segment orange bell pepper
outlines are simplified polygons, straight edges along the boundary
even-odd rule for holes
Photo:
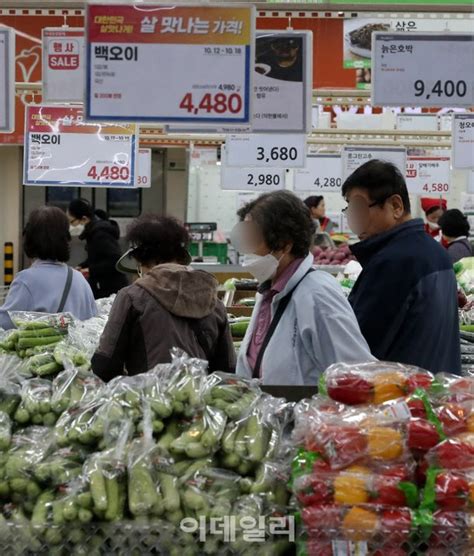
[[[396,372],[392,372],[388,373],[381,373],[374,376],[373,379],[374,392],[373,403],[378,405],[390,400],[397,399],[405,396],[406,394],[407,379],[402,373]]]
[[[388,461],[400,458],[404,450],[403,439],[402,435],[398,430],[388,427],[382,427],[373,427],[368,429],[368,450],[370,457],[376,460],[381,460]]]
[[[365,475],[370,474],[370,470],[361,466],[351,466],[335,478],[333,486],[334,488],[334,500],[336,504],[347,505],[354,505],[367,503],[369,500],[369,494],[367,482]]]
[[[370,540],[376,531],[379,523],[377,514],[371,511],[358,507],[352,507],[345,516],[343,520],[342,526],[346,538],[353,541],[359,541]]]

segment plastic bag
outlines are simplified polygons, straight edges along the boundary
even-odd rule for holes
[[[57,416],[52,410],[51,402],[52,388],[51,382],[40,378],[34,378],[24,382],[21,389],[21,402],[13,416],[14,420],[20,425],[25,425],[30,422],[36,425],[44,425],[50,427],[56,424]]]
[[[10,447],[12,431],[12,423],[10,418],[8,414],[4,411],[0,411],[0,451],[5,451]]]
[[[62,413],[65,410],[78,404],[87,404],[99,398],[103,395],[105,388],[105,383],[93,373],[87,371],[76,369],[72,369],[61,372],[53,379],[51,401],[53,411],[58,414]]]
[[[102,398],[86,403],[71,407],[66,410],[59,416],[54,429],[54,437],[58,446],[63,447],[76,443],[88,446],[96,446],[101,437],[93,432],[91,430],[92,421],[95,414],[101,406]]]
[[[474,505],[474,469],[462,471],[441,469],[436,467],[432,467],[427,470],[426,477],[426,483],[423,492],[421,507],[433,511],[437,510],[452,511],[470,511]]]
[[[431,466],[449,470],[469,471],[474,469],[474,432],[466,432],[447,439],[433,447],[427,454],[425,458],[426,462]]]
[[[75,447],[67,447],[56,450],[47,456],[34,467],[33,474],[36,480],[41,483],[50,487],[55,486],[64,485],[72,481],[80,476],[82,472],[82,466],[86,456],[85,451]]]
[[[419,368],[393,363],[375,362],[356,365],[344,364],[336,364],[329,367],[324,373],[320,386],[321,393],[325,393],[334,400],[349,405],[373,404],[377,405],[395,399],[402,398],[410,394],[417,388],[429,389],[434,381],[434,376],[430,373]]]
[[[250,380],[243,379],[233,374],[217,372],[208,376],[204,381],[201,395],[206,405],[211,406],[224,411],[228,418],[234,420],[239,419],[247,414],[251,413],[253,408],[261,394],[258,381],[254,379]]]
[[[17,372],[19,365],[16,363],[12,364],[12,357],[9,356],[5,357],[0,355],[0,366],[1,370],[0,379],[0,411],[3,412],[12,417],[21,401],[21,387],[19,383]]]

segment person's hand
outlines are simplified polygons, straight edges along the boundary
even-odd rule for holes
[[[78,267],[77,270],[86,278],[90,277],[89,276],[89,270],[88,268],[84,268]]]

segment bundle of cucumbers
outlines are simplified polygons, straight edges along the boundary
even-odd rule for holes
[[[49,375],[0,381],[0,553],[15,554],[11,544],[26,545],[29,553],[61,555],[138,554],[161,553],[181,556],[251,554],[239,519],[275,515],[285,515],[288,498],[286,487],[289,470],[285,450],[286,403],[262,393],[257,382],[222,373],[207,374],[206,364],[174,350],[172,362],[140,375],[117,378],[106,385],[83,366],[62,371],[53,378]],[[231,543],[218,533],[202,541],[199,529],[191,533],[181,530],[182,519],[236,518],[236,533]],[[286,542],[275,541],[265,532],[266,543],[259,545],[262,555],[278,554],[286,548]]]

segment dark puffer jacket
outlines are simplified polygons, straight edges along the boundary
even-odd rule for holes
[[[428,235],[421,220],[412,220],[389,231],[355,244],[351,248],[363,268],[349,298],[362,332],[372,352],[378,359],[415,365],[434,372],[448,372],[460,374],[461,368],[459,325],[456,281],[452,265],[445,249]]]
[[[98,219],[94,218],[85,228],[79,239],[86,241],[87,260],[80,264],[80,268],[89,268],[89,282],[96,299],[107,297],[117,292],[122,288],[128,286],[128,281],[124,274],[117,271],[115,266],[122,254],[118,240],[119,234],[114,226],[108,221]]]
[[[211,274],[176,264],[164,264],[155,267],[146,275],[118,293],[114,303],[98,349],[92,360],[92,366],[95,373],[106,381],[126,372],[130,375],[145,372],[158,364],[171,362],[170,350],[174,347],[181,348],[191,356],[208,360],[210,371],[234,372],[235,366],[235,353],[229,328],[225,306],[217,299],[217,281]]]

